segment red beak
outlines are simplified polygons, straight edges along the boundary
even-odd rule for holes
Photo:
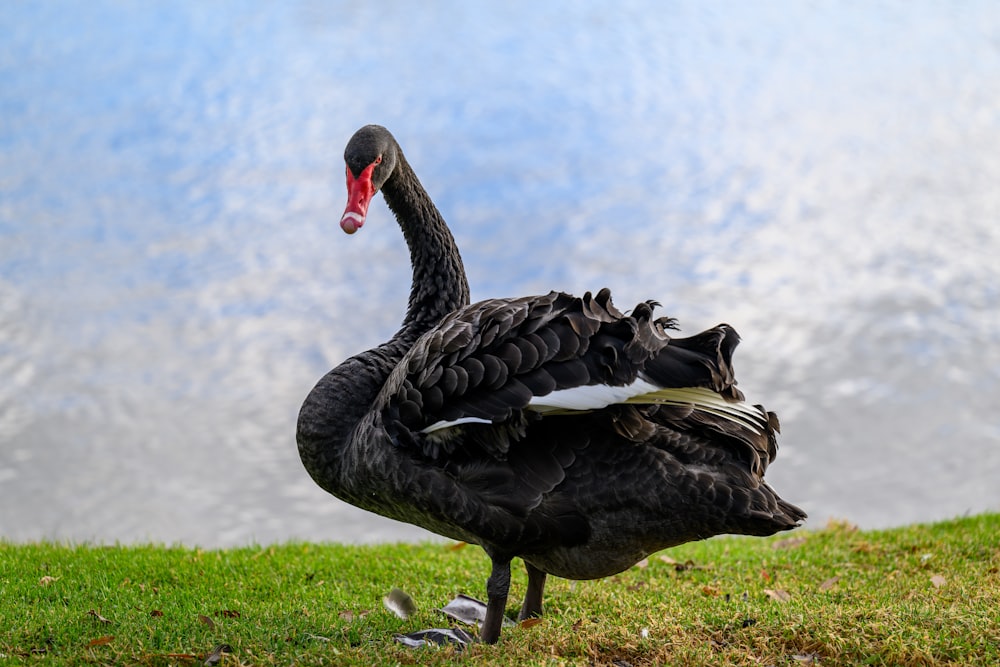
[[[356,179],[348,166],[346,170],[348,197],[347,206],[340,222],[343,231],[349,234],[353,234],[363,226],[371,200],[376,191],[372,181],[372,174],[378,162],[374,162],[364,169]]]

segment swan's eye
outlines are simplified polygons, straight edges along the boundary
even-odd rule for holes
[[[380,155],[378,156],[377,156],[373,163],[375,165],[377,165],[381,163],[382,161],[382,156]]]

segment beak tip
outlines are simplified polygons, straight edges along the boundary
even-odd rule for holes
[[[348,234],[353,234],[363,226],[365,220],[363,216],[353,211],[347,211],[343,216],[340,222],[340,225],[343,231]]]

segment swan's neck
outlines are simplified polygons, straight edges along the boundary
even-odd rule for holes
[[[402,327],[395,337],[404,339],[411,345],[418,337],[441,321],[443,317],[460,307],[468,305],[470,293],[461,257],[454,239],[439,211],[421,185],[415,174],[400,151],[393,176],[382,187],[383,196],[396,217],[410,251],[413,275],[408,307]]]
[[[398,221],[410,250],[413,276],[408,308],[401,329],[386,343],[350,358],[324,376],[305,400],[299,416],[297,439],[301,458],[306,468],[319,485],[337,496],[364,507],[370,499],[362,496],[366,475],[388,474],[393,449],[376,442],[386,434],[373,424],[373,411],[379,410],[378,397],[391,372],[418,338],[451,312],[469,303],[469,290],[461,258],[454,240],[441,215],[400,153],[393,175],[382,187],[383,196]]]

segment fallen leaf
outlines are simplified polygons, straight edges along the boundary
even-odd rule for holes
[[[791,598],[791,594],[784,590],[764,589],[764,593],[770,598],[776,601],[781,602],[788,602]]]
[[[206,625],[211,629],[215,629],[215,623],[212,619],[205,615],[199,614],[198,618],[200,622]]]
[[[761,568],[760,577],[766,581],[770,581],[771,580],[771,576],[766,570],[762,569]]]
[[[831,589],[839,582],[840,578],[839,576],[835,576],[827,579],[822,582],[819,586],[819,591],[826,591]]]
[[[522,620],[517,625],[522,628],[530,628],[535,626],[543,622],[543,618],[533,617]]]
[[[689,559],[683,563],[676,562],[674,565],[675,570],[678,572],[695,569],[698,570],[705,569],[712,566],[700,566],[696,564],[693,560]]]
[[[451,544],[447,546],[447,550],[452,551],[457,551],[467,546],[467,542],[460,541]]]
[[[867,541],[861,541],[852,545],[852,551],[859,553],[870,553],[875,551],[875,547]]]
[[[216,611],[216,615],[225,618],[240,618],[241,614],[239,611],[233,610],[224,609],[217,612]]]
[[[796,654],[791,656],[792,659],[803,664],[808,665],[819,664],[820,659],[820,655],[815,653],[810,653],[806,654]]]
[[[660,555],[659,558],[662,562],[669,564],[676,565],[677,561],[674,559],[666,555]]]
[[[707,596],[717,596],[722,592],[719,588],[707,585],[706,585],[701,588],[703,594]]]
[[[156,617],[163,617],[165,613],[161,610],[155,609],[150,611],[150,616],[155,618]]]
[[[40,578],[39,583],[40,586],[47,586],[59,580],[59,577],[54,577],[46,575]]]
[[[649,563],[648,558],[644,558],[636,563],[635,563],[634,567],[636,567],[640,569],[644,569],[648,567]]]
[[[227,654],[232,653],[232,647],[227,644],[218,644],[213,650],[204,660],[203,665],[211,667],[217,664],[222,660],[223,654]]]
[[[348,622],[352,622],[356,619],[362,618],[368,615],[371,610],[363,610],[356,612],[352,610],[345,610],[338,614],[339,618]]]
[[[947,579],[941,575],[935,575],[930,578],[931,583],[935,588],[939,588],[947,583]]]
[[[87,643],[87,646],[90,647],[103,646],[109,644],[114,640],[114,636],[103,636],[92,640]]]
[[[96,610],[92,609],[87,612],[87,615],[93,616],[98,622],[105,624],[110,624],[111,622],[109,619],[105,618],[99,614]]]
[[[802,545],[807,541],[807,537],[792,537],[779,540],[772,543],[772,549],[780,550],[794,548]]]
[[[417,611],[417,605],[411,596],[398,588],[393,588],[388,595],[383,598],[383,603],[386,608],[397,616],[402,619],[406,619]]]
[[[830,518],[827,522],[825,529],[830,531],[849,532],[856,532],[858,529],[857,525],[843,519],[836,519]]]

